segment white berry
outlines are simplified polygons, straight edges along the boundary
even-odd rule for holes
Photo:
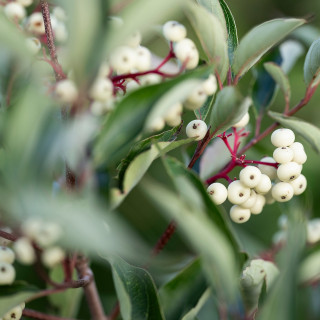
[[[33,237],[36,242],[42,247],[47,247],[55,243],[61,236],[62,235],[62,231],[61,227],[57,224],[52,222],[44,222],[38,230],[37,233],[35,233]]]
[[[207,132],[207,126],[205,122],[201,120],[193,120],[187,125],[186,129],[186,133],[189,138],[194,138],[196,137],[195,141],[199,141],[203,139],[205,136]]]
[[[45,27],[43,18],[41,12],[37,12],[33,13],[29,16],[27,24],[27,30],[32,33],[39,35],[41,35],[45,34]]]
[[[96,116],[100,116],[112,110],[113,110],[114,106],[113,101],[104,102],[94,101],[90,106],[90,110],[92,114]]]
[[[256,187],[259,183],[261,178],[261,172],[257,167],[251,166],[247,166],[240,171],[239,177],[241,182],[247,187],[252,188]]]
[[[10,264],[12,264],[13,263],[15,259],[15,255],[13,251],[9,248],[5,246],[1,246],[0,249],[0,261],[2,262],[6,262]]]
[[[17,306],[4,315],[3,320],[17,320],[21,319],[22,315],[23,307],[22,309],[20,305],[18,306]]]
[[[4,12],[8,19],[18,22],[22,20],[26,15],[26,11],[24,7],[20,4],[15,2],[11,2],[7,4],[6,4],[4,8]]]
[[[142,40],[142,36],[140,32],[138,31],[135,32],[131,35],[129,37],[126,42],[127,45],[133,48],[135,48],[139,46]]]
[[[102,63],[99,68],[98,75],[99,78],[106,78],[110,76],[111,74],[111,70],[110,65],[106,62],[105,61],[103,62]]]
[[[192,110],[196,110],[198,109],[204,104],[208,97],[204,90],[202,86],[198,86],[193,90],[184,103],[186,109]]]
[[[2,237],[0,237],[0,245],[3,246],[8,246],[12,241],[9,240]],[[13,231],[8,227],[3,227],[1,228],[0,229],[0,230],[8,233],[10,233]]]
[[[130,73],[131,70],[134,69],[136,62],[136,53],[134,49],[130,47],[126,46],[121,46],[114,50],[110,57],[110,64],[113,69],[119,74],[123,74]]]
[[[280,180],[286,182],[292,181],[296,179],[300,174],[302,169],[301,165],[298,164],[294,162],[287,162],[289,163],[282,164],[278,167],[277,171],[277,175]]]
[[[54,33],[56,41],[63,43],[67,41],[68,37],[68,32],[65,24],[61,22],[58,22],[54,29]]]
[[[238,122],[233,125],[233,127],[238,128],[242,128],[246,126],[249,122],[250,118],[248,111]]]
[[[317,219],[310,220],[307,225],[307,242],[311,244],[313,244],[319,241],[320,239],[320,220],[319,218],[315,218]]]
[[[155,117],[147,123],[146,130],[149,132],[154,132],[161,131],[165,126],[165,120],[161,117]]]
[[[199,59],[199,54],[195,44],[194,43],[191,39],[186,38],[182,40],[178,42],[177,42],[174,48],[174,52],[177,58],[182,62],[190,61],[195,58]],[[187,67],[189,70],[188,66]]]
[[[293,188],[289,183],[285,182],[278,182],[280,183],[276,183],[272,188],[272,195],[275,200],[279,202],[286,202],[292,199],[294,192]]]
[[[166,114],[164,118],[166,123],[170,126],[175,127],[179,125],[180,125],[182,118],[181,120],[181,115],[183,110],[183,106],[181,102],[178,102],[173,105],[172,106]]]
[[[298,195],[302,194],[305,190],[307,186],[307,182],[306,177],[302,174],[300,174],[296,180],[290,182],[291,186],[292,186],[294,191],[294,195]]]
[[[228,199],[231,203],[236,204],[241,204],[248,200],[250,196],[250,188],[247,187],[243,185],[241,181],[237,180],[238,181],[233,181],[228,187]]]
[[[140,72],[143,72],[149,70],[151,66],[151,53],[149,49],[145,47],[141,46],[135,49],[136,53],[135,69]]]
[[[58,82],[56,85],[54,94],[56,98],[60,103],[67,104],[71,104],[76,101],[76,100],[78,96],[78,90],[74,82],[68,79],[66,79]]]
[[[24,237],[22,237],[15,241],[13,245],[13,248],[16,254],[16,259],[21,263],[26,265],[30,265],[34,263],[36,258],[35,252],[33,247],[29,239]]]
[[[163,29],[162,29],[164,37],[169,41],[176,42],[183,40],[186,37],[187,33],[186,29],[183,25],[176,21],[168,21],[163,25]]]
[[[65,253],[63,249],[59,247],[53,247],[46,249],[42,254],[41,259],[44,265],[50,268],[51,268],[60,263],[64,260],[65,256]]]
[[[251,209],[242,208],[242,207],[238,205],[235,205],[231,207],[230,212],[230,216],[232,220],[233,221],[237,223],[244,223],[248,221],[251,215],[250,210]]]
[[[282,164],[292,161],[294,154],[293,150],[289,147],[279,147],[274,150],[273,155],[274,160],[279,163]]]
[[[0,285],[9,285],[13,283],[16,275],[14,267],[10,264],[6,262],[0,262]]]
[[[199,63],[199,54],[197,50],[190,58],[189,57],[186,63],[185,62],[185,67],[187,70],[191,70],[197,67]]]
[[[60,21],[65,21],[67,20],[67,16],[66,13],[63,8],[62,8],[58,6],[54,7],[52,12],[55,17]]]
[[[259,194],[257,194],[256,201],[254,205],[250,208],[251,213],[254,214],[259,214],[261,213],[266,202],[266,200],[264,196]]]
[[[293,152],[294,155],[292,161],[297,163],[300,164],[304,164],[307,160],[307,156],[305,152],[304,148],[302,144],[298,142],[294,142],[290,147],[290,148]]]
[[[255,191],[260,194],[264,194],[268,193],[271,189],[272,185],[270,178],[266,175],[265,174],[261,174],[261,177],[259,182],[255,188]]]
[[[211,74],[207,79],[203,82],[202,87],[205,93],[209,96],[210,96],[216,93],[217,89],[217,80],[215,76]]]
[[[225,202],[227,198],[228,194],[227,188],[222,184],[220,183],[213,183],[207,188],[207,192],[212,200],[215,204],[219,205]]]
[[[254,206],[254,205],[256,201],[257,194],[256,193],[252,188],[250,192],[250,197],[243,203],[241,203],[241,207],[248,209],[249,209]]]
[[[260,170],[262,174],[266,174],[271,180],[273,180],[277,178],[277,170],[276,168],[272,166],[259,164],[258,167]],[[271,163],[276,163],[276,161],[271,157],[265,157],[261,159],[260,162]]]
[[[34,37],[30,38],[27,38],[26,40],[26,44],[28,48],[32,54],[36,54],[40,51],[41,47],[41,43],[39,39]]]
[[[89,94],[92,99],[98,101],[102,102],[106,102],[112,98],[113,96],[113,84],[111,80],[107,78],[99,78],[97,79],[96,79],[91,88]]]
[[[33,2],[33,0],[17,0],[15,1],[25,7],[30,6]]]
[[[140,81],[141,85],[145,86],[150,85],[157,84],[161,82],[162,81],[162,77],[160,75],[156,74],[149,74],[142,77],[141,77]]]
[[[293,131],[289,129],[283,128],[282,128],[274,131],[271,136],[271,140],[272,144],[276,147],[287,147],[293,144],[295,140],[295,135]]]

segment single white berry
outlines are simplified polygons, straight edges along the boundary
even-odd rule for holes
[[[162,29],[164,37],[169,41],[176,42],[178,42],[182,40],[186,37],[187,33],[185,26],[176,21],[168,21],[163,25],[163,29]]]
[[[202,87],[205,93],[209,96],[210,96],[216,93],[217,89],[217,80],[215,76],[211,74],[207,79],[203,82]]]
[[[76,100],[78,96],[78,90],[74,82],[68,79],[67,79],[57,82],[55,89],[54,96],[60,103],[67,104],[71,104],[76,101]]]
[[[130,37],[126,40],[126,44],[130,47],[135,48],[139,46],[142,40],[142,36],[140,32],[138,31],[135,32],[129,36]]]
[[[95,101],[90,105],[90,109],[91,113],[95,116],[100,116],[112,110],[113,110],[114,106],[113,101],[103,102]]]
[[[133,80],[130,80],[126,85],[126,90],[127,92],[131,92],[135,90],[140,88],[141,87],[139,83]]]
[[[13,283],[16,275],[14,267],[10,264],[6,262],[0,262],[0,285],[9,285]]]
[[[270,179],[267,175],[263,174],[261,174],[261,177],[259,182],[254,188],[257,193],[262,194],[266,194],[271,190],[272,186],[271,180]]]
[[[24,7],[19,3],[15,2],[10,2],[6,4],[4,8],[4,12],[5,14],[10,20],[18,22],[22,20],[26,15],[26,11]]]
[[[292,186],[294,191],[294,195],[298,195],[302,194],[305,190],[307,186],[307,182],[306,177],[302,174],[300,174],[296,180],[290,182],[291,186]]]
[[[65,21],[67,20],[67,16],[66,13],[63,8],[62,8],[58,6],[54,7],[52,12],[55,17],[60,21]]]
[[[162,81],[162,77],[160,75],[156,74],[149,74],[142,77],[141,76],[140,82],[142,86],[146,86],[160,83]]]
[[[212,200],[216,205],[219,205],[225,202],[227,198],[228,194],[227,188],[222,184],[220,183],[213,183],[207,188],[207,192]]]
[[[197,67],[199,63],[199,54],[197,50],[190,58],[189,57],[186,63],[185,61],[185,67],[187,70],[191,70]]]
[[[239,177],[241,182],[247,187],[252,188],[256,187],[259,183],[261,178],[261,172],[257,167],[251,166],[247,166],[240,171]]]
[[[13,251],[9,248],[5,246],[1,246],[0,249],[0,261],[2,262],[6,262],[10,264],[12,264],[13,263],[15,259],[15,255]]]
[[[272,166],[259,164],[258,167],[260,170],[262,174],[266,174],[271,180],[273,180],[277,178],[277,170],[276,168]],[[261,159],[260,162],[271,163],[276,163],[276,161],[271,157],[265,157]]]
[[[58,241],[62,234],[62,230],[60,226],[57,224],[53,222],[44,222],[40,227],[33,237],[36,242],[42,247],[47,247],[53,244],[57,241]]]
[[[149,49],[145,47],[141,46],[135,49],[136,53],[135,69],[140,72],[143,72],[149,70],[151,66],[151,53]]]
[[[35,12],[30,15],[27,22],[27,30],[32,33],[39,35],[41,35],[45,34],[45,27],[43,18],[41,12]]]
[[[23,308],[19,305],[9,311],[9,312],[4,315],[3,320],[17,320],[21,319],[22,315]]]
[[[136,60],[136,53],[134,49],[128,46],[122,46],[115,49],[110,56],[110,66],[119,74],[123,74],[130,73],[131,70],[135,68]]]
[[[266,202],[266,200],[264,196],[259,194],[257,194],[256,201],[254,205],[250,208],[251,213],[254,214],[259,214],[261,213]]]
[[[180,125],[182,118],[181,120],[181,115],[183,110],[183,106],[181,102],[177,102],[169,109],[164,118],[166,123],[170,126],[175,127],[179,125]]]
[[[195,44],[194,43],[191,39],[186,38],[176,43],[174,47],[174,52],[177,58],[183,63],[189,61],[190,61],[195,58],[199,59],[199,54]]]
[[[192,110],[196,110],[198,109],[204,104],[208,97],[204,90],[202,86],[201,85],[197,87],[196,87],[187,98],[184,104],[186,108],[187,109]]]
[[[313,244],[319,241],[320,239],[320,219],[318,218],[308,221],[307,226],[307,242],[311,244]]]
[[[28,48],[32,54],[36,54],[40,51],[41,47],[41,43],[39,39],[34,37],[31,37],[26,39],[26,44]]]
[[[12,241],[9,240],[2,237],[0,237],[0,245],[3,246],[8,246]],[[0,229],[0,230],[6,232],[10,234],[13,231],[8,227],[3,227],[1,228]]]
[[[237,180],[230,183],[228,187],[228,199],[231,203],[236,204],[241,204],[248,200],[251,192],[249,188],[244,185],[243,185],[241,181]]]
[[[189,138],[194,138],[196,137],[195,141],[199,141],[203,139],[205,136],[207,132],[207,126],[205,122],[201,120],[193,120],[187,125],[186,129],[186,133]]]
[[[165,126],[165,120],[161,117],[155,117],[147,123],[146,130],[149,132],[157,132],[162,130]]]
[[[30,6],[33,2],[33,0],[17,0],[15,1],[25,7]]]
[[[89,94],[92,99],[98,101],[102,102],[106,102],[111,99],[112,99],[113,95],[113,88],[114,90],[113,84],[111,80],[107,78],[97,78],[90,89]]]
[[[68,32],[65,24],[61,22],[58,22],[54,29],[54,32],[55,40],[62,43],[66,42],[68,38]]]
[[[274,131],[271,136],[271,140],[272,144],[276,147],[287,147],[293,144],[295,139],[295,135],[293,131],[289,129],[283,128],[282,128]]]
[[[294,162],[289,162],[280,165],[277,170],[277,175],[280,180],[285,182],[289,182],[295,180],[301,174],[302,166]]]
[[[110,65],[106,62],[105,61],[103,62],[102,63],[99,68],[98,75],[99,78],[106,78],[110,76],[111,74],[111,70]]]
[[[289,162],[291,162],[294,156],[294,154],[293,150],[289,147],[279,147],[274,150],[273,155],[274,160],[279,163],[282,164]]]
[[[30,265],[34,263],[36,258],[35,252],[33,247],[29,239],[24,237],[22,237],[15,241],[13,245],[13,249],[16,255],[16,258],[21,264]]]
[[[280,183],[276,183],[272,188],[272,195],[275,200],[279,202],[286,202],[292,199],[294,192],[293,188],[289,183],[285,182],[278,182]]]
[[[288,216],[284,214],[283,213],[280,217],[279,215],[278,222],[278,227],[283,230],[286,230],[288,227]]]
[[[65,252],[62,248],[58,247],[53,247],[46,249],[42,254],[41,259],[44,265],[50,268],[51,268],[60,263],[64,260],[65,256]]]
[[[297,163],[300,164],[304,164],[307,160],[307,156],[305,152],[304,148],[302,144],[298,142],[294,142],[290,147],[290,148],[293,152],[294,155],[292,161]]]
[[[254,206],[254,205],[256,201],[257,194],[256,193],[252,188],[250,192],[250,197],[243,203],[241,203],[241,207],[248,209],[249,209]]]
[[[250,210],[251,209],[242,208],[242,207],[238,205],[235,205],[231,207],[230,212],[230,216],[232,220],[233,221],[237,223],[243,223],[247,222],[250,218],[251,215]]]
[[[238,128],[242,128],[246,126],[249,122],[250,118],[248,111],[238,122],[233,125],[233,127]]]

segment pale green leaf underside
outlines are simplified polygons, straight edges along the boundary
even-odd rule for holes
[[[264,23],[254,28],[245,35],[234,54],[233,69],[234,73],[239,77],[243,75],[272,47],[283,39],[296,28],[305,23],[305,20],[301,19],[295,19],[291,18],[289,19],[275,19]]]
[[[305,82],[307,86],[311,85],[313,87],[318,85],[320,81],[320,39],[319,39],[315,41],[314,41],[309,50],[306,57],[304,67],[304,76]]]

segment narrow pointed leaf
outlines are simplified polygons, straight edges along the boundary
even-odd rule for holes
[[[320,39],[319,39],[315,41],[314,41],[309,50],[306,57],[304,67],[304,77],[306,85],[312,87],[317,86],[320,82]]]

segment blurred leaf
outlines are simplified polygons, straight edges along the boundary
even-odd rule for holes
[[[291,94],[291,90],[289,80],[288,78],[282,69],[276,64],[272,62],[269,62],[264,64],[264,66],[267,71],[272,77],[279,86],[283,93],[285,97],[285,100],[289,102],[290,100]]]
[[[298,41],[302,43],[308,48],[312,45],[313,42],[319,38],[320,38],[320,32],[319,28],[316,27],[309,24],[301,27],[296,30],[294,30],[292,34],[293,38],[297,39]]]
[[[219,20],[216,16],[212,14],[204,8],[196,4],[190,2],[189,6],[187,7],[186,14],[200,42],[203,49],[207,56],[207,62],[215,65],[222,81],[223,82],[225,80],[229,66],[228,56],[227,39],[223,29],[223,27]]]
[[[181,271],[171,280],[159,289],[160,302],[164,309],[164,313],[167,320],[172,320],[181,319],[187,310],[194,307],[207,286],[206,281],[202,272],[200,259],[196,259]]]
[[[304,67],[304,77],[306,85],[309,86],[313,87],[317,86],[320,82],[320,39],[314,41],[309,50],[306,57]]]
[[[173,219],[178,225],[180,230],[197,253],[201,255],[202,265],[207,276],[219,298],[223,301],[233,302],[237,292],[237,277],[236,267],[237,263],[232,246],[223,233],[215,223],[204,214],[201,208],[190,207],[190,202],[186,203],[184,197],[182,198],[165,187],[153,181],[147,181],[146,178],[143,182],[144,191],[159,208],[169,219]],[[193,198],[193,194],[188,195]]]
[[[205,121],[212,108],[215,98],[215,96],[209,96],[205,103],[201,108],[194,111],[195,114],[197,118],[203,120],[201,121]]]
[[[279,65],[283,62],[280,52],[278,48],[275,49],[271,51],[264,57],[261,60],[255,67],[253,70],[253,74],[256,80],[253,86],[251,96],[252,94],[252,99],[255,107],[259,113],[266,110],[270,106],[274,99],[276,92],[276,82],[266,70],[264,67],[264,64],[271,61]]]
[[[291,129],[303,137],[313,148],[317,153],[320,153],[320,129],[312,124],[309,123],[295,117],[288,117],[278,113],[269,111],[269,116],[278,122],[283,126]]]
[[[200,311],[205,304],[207,302],[211,295],[211,290],[209,289],[207,289],[203,294],[199,300],[196,306],[187,313],[182,319],[183,320],[197,320],[197,316]]]
[[[228,32],[228,54],[230,63],[232,63],[234,55],[234,51],[235,51],[238,45],[238,40],[237,29],[234,17],[233,17],[232,13],[227,4],[224,0],[219,0],[221,6],[224,14],[227,28]]]
[[[230,87],[225,87],[218,93],[213,107],[211,112],[210,123],[213,129],[217,131],[217,135],[218,134],[226,130],[241,119],[248,110],[251,103],[251,99],[244,99],[238,89],[232,86],[228,86]]]
[[[299,273],[299,280],[301,284],[310,284],[315,281],[318,281],[320,276],[320,251],[316,251],[307,256],[302,262],[300,266]]]
[[[121,315],[124,320],[138,319],[155,320],[159,319],[164,320],[164,317],[158,300],[158,296],[155,285],[149,273],[145,270],[128,264],[122,259],[118,257],[113,257],[109,260],[112,267],[112,272],[116,290],[119,299]]]
[[[302,44],[297,41],[293,40],[287,40],[280,45],[279,48],[282,59],[281,66],[282,70],[287,74],[290,72],[298,60],[305,52],[305,50]]]
[[[32,297],[35,293],[39,291],[38,289],[30,285],[23,282],[16,282],[9,286],[0,286],[0,316],[2,317],[9,311],[20,304],[28,300],[28,298]]]
[[[93,148],[94,161],[97,166],[104,164],[109,165],[120,160],[127,153],[135,139],[142,130],[146,119],[153,106],[157,103],[159,98],[164,96],[168,90],[172,89],[176,85],[188,79],[195,78],[193,79],[206,78],[210,74],[211,68],[200,68],[196,70],[182,75],[172,80],[159,84],[141,88],[129,94],[122,99],[115,109],[106,120]]]
[[[295,29],[306,22],[304,19],[294,19],[275,19],[264,23],[254,28],[246,34],[240,43],[235,52],[233,64],[233,72],[239,77],[243,76],[270,48],[279,42]]]

